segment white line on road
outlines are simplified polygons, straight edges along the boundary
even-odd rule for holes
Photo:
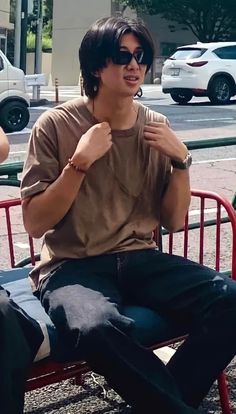
[[[51,107],[43,106],[36,106],[34,107],[30,107],[30,110],[41,110],[45,111],[49,109],[53,109]]]
[[[10,133],[6,134],[10,136],[14,135],[18,135],[27,133],[31,133],[31,129],[29,128],[24,128],[23,130]]]
[[[219,162],[230,161],[234,161],[236,160],[235,156],[234,158],[230,158],[218,159],[212,159],[197,161],[193,162],[193,164],[199,164],[212,163]]]
[[[10,153],[11,155],[20,154],[24,154],[27,152],[24,150],[20,150],[22,151],[11,151]]]
[[[189,216],[199,216],[201,214],[201,210],[199,209],[194,209],[196,210],[192,210],[189,212]],[[217,212],[217,208],[206,208],[208,209],[204,209],[204,214],[210,214],[215,213]],[[225,211],[225,208],[223,207],[221,207],[221,213]]]
[[[199,119],[186,119],[185,122],[201,122],[216,121],[232,120],[236,120],[235,119],[234,117],[226,117],[224,118],[211,118],[201,119],[203,118]]]

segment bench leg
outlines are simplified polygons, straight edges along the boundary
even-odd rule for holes
[[[232,411],[230,405],[228,390],[227,384],[227,380],[225,374],[222,372],[218,377],[218,385],[220,400],[222,410],[222,414],[232,414]]]

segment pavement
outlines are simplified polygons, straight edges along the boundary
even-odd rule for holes
[[[131,414],[130,407],[126,405],[124,401],[111,389],[103,377],[93,373],[89,373],[84,375],[84,381],[82,386],[73,385],[72,380],[66,380],[59,384],[54,384],[32,392],[26,393],[25,402],[25,414],[114,414],[118,413],[123,414]],[[219,403],[219,396],[216,382],[212,387],[208,395],[205,399],[201,407],[202,412],[206,414],[222,414]],[[234,359],[227,370],[227,373],[230,384],[230,394],[232,410],[232,414],[236,412],[236,382],[235,378],[236,362]],[[162,414],[156,406],[156,414]]]

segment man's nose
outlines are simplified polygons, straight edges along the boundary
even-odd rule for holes
[[[131,60],[128,65],[128,67],[136,67],[134,68],[139,67],[139,64],[136,59],[134,55],[133,55]]]

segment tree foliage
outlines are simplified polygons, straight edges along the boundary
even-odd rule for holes
[[[28,14],[28,24],[29,32],[35,34],[36,30],[37,20],[39,16],[39,15],[43,14],[43,36],[45,36],[51,38],[52,36],[52,28],[53,6],[53,0],[43,0],[42,5],[43,6],[42,10],[39,9],[39,5],[41,5],[41,1],[35,0],[33,2],[33,9],[32,13]]]
[[[236,33],[235,29],[236,25],[236,0],[123,0],[121,3],[132,8],[137,10],[139,12],[151,15],[158,14],[168,20],[184,25],[189,28],[198,39],[199,41],[206,42],[213,41],[236,40]]]

